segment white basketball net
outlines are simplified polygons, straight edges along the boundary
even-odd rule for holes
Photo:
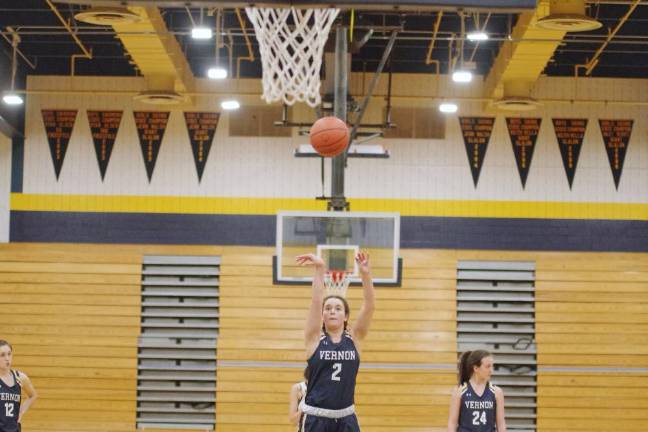
[[[320,71],[324,48],[332,24],[340,9],[246,8],[247,15],[254,27],[260,50],[263,72],[263,99],[268,103],[280,101],[292,106],[295,102],[304,102],[313,107],[320,105]]]
[[[334,271],[330,270],[325,273],[324,282],[326,289],[327,295],[335,295],[343,297],[346,297],[346,293],[350,282],[350,273],[343,271]]]

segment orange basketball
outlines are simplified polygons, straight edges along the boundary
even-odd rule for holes
[[[330,116],[321,118],[314,123],[310,130],[310,143],[321,156],[328,157],[333,157],[339,155],[346,149],[349,139],[349,129],[344,121],[334,116]]]

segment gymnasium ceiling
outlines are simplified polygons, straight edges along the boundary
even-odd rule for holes
[[[477,73],[485,76],[484,96],[492,99],[527,98],[539,75],[573,76],[577,70],[581,76],[624,78],[645,78],[648,74],[648,0],[579,0],[586,14],[603,23],[598,30],[574,33],[539,30],[535,23],[550,11],[550,0],[488,0],[492,3],[508,4],[507,8],[471,9],[416,7],[365,6],[370,0],[341,2],[354,4],[353,23],[355,38],[359,39],[371,30],[366,42],[352,53],[351,70],[371,73],[376,69],[392,31],[397,28],[398,35],[385,70],[397,73],[434,73],[437,63],[442,74],[455,69],[461,51],[465,62],[473,62]],[[74,15],[92,6],[111,5],[122,6],[127,2],[114,0],[1,0],[0,5],[0,85],[7,88],[12,53],[11,40],[15,33],[19,34],[17,88],[23,88],[25,75],[130,76],[144,75],[150,88],[153,74],[182,93],[194,91],[194,78],[205,77],[207,69],[217,63],[230,69],[230,77],[261,77],[259,52],[253,28],[242,9],[244,2],[199,0],[188,2],[169,0],[128,0],[128,6],[147,17],[144,27],[97,26],[76,21]],[[216,39],[196,40],[191,38],[191,27],[201,21],[220,35],[218,48]],[[476,43],[466,40],[465,33],[480,27],[490,35],[489,41]],[[372,0],[376,3],[430,3],[434,0]],[[351,20],[351,11],[346,7],[337,19],[348,25]],[[433,3],[472,3],[483,5],[488,2],[445,0],[437,0]],[[511,4],[527,8],[510,9]]]
[[[0,39],[0,63],[9,64],[11,57],[11,28],[19,33],[19,74],[44,75],[71,75],[71,57],[75,56],[75,75],[132,76],[142,73],[138,68],[138,59],[129,57],[122,41],[111,26],[97,26],[74,21],[74,15],[89,6],[44,0],[1,0],[0,5],[0,29],[4,38]],[[585,64],[604,46],[598,62],[590,72],[591,77],[648,78],[648,1],[624,0],[592,1],[586,1],[586,13],[604,24],[599,30],[561,35],[555,41],[555,51],[542,60],[538,73],[554,76],[574,76],[576,65]],[[432,73],[435,65],[425,59],[439,60],[442,74],[447,72],[462,35],[460,14],[455,10],[394,10],[387,8],[380,10],[356,9],[354,19],[356,36],[361,36],[366,29],[374,30],[368,40],[352,57],[352,70],[374,72],[381,57],[391,30],[398,27],[399,33],[386,70],[395,72]],[[195,40],[190,37],[192,22],[201,22],[216,29],[216,11],[211,7],[183,6],[167,4],[157,7],[168,32],[174,36],[195,77],[204,77],[207,69],[219,59],[221,65],[232,65],[231,75],[236,76],[238,63],[240,77],[261,77],[258,48],[251,25],[242,9],[243,27],[231,2],[222,2],[221,19],[222,48],[217,48],[215,40]],[[520,34],[521,39],[512,42],[524,42],[529,33],[516,33],[516,25],[521,19],[519,13],[506,10],[464,11],[464,28],[468,31],[482,26],[490,36],[489,41],[477,43],[466,41],[464,45],[464,60],[475,61],[478,73],[487,76],[491,73],[503,43]],[[346,10],[340,18],[348,23],[351,14]],[[607,37],[616,27],[617,32],[606,45]],[[251,57],[248,48],[252,49],[254,60],[236,60]],[[438,27],[429,57],[436,22]],[[65,28],[63,22],[69,22],[69,30]],[[627,19],[622,18],[633,8]],[[250,46],[245,42],[248,35]]]

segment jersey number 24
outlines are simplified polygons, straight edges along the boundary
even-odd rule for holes
[[[482,411],[480,416],[480,411],[474,411],[472,412],[473,416],[473,422],[472,420],[473,425],[480,425],[480,423],[484,424],[484,426],[487,422],[486,416],[486,412]]]

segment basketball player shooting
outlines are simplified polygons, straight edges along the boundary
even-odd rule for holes
[[[306,355],[310,372],[306,397],[300,404],[300,409],[304,414],[302,431],[307,432],[359,432],[360,430],[355,412],[354,401],[355,384],[359,366],[359,344],[367,334],[375,307],[375,297],[373,284],[370,272],[369,257],[367,253],[358,253],[355,258],[362,282],[363,292],[363,302],[357,319],[349,328],[348,323],[350,312],[348,303],[345,297],[347,284],[327,284],[344,288],[339,292],[325,292],[325,262],[319,257],[312,254],[301,255],[295,258],[298,265],[312,265],[315,271],[312,286],[312,300],[305,327],[305,339]]]

